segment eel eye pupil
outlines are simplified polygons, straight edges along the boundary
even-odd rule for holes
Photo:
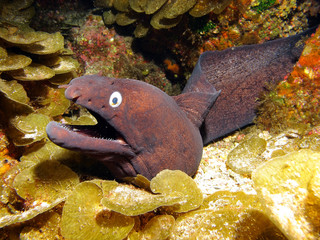
[[[121,92],[116,92],[118,91],[114,92],[113,92],[110,97],[109,101],[109,105],[114,108],[118,107],[118,105],[119,107],[122,101],[122,97],[120,93]]]

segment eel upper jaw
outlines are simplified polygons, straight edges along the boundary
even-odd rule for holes
[[[87,154],[100,156],[107,155],[120,155],[134,158],[135,154],[130,146],[126,143],[124,139],[119,132],[98,115],[90,111],[96,118],[98,122],[96,125],[68,125],[56,122],[51,122],[48,124],[46,129],[49,139],[56,144],[62,147],[72,150],[83,152]]]

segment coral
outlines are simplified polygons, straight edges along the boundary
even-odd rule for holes
[[[257,120],[258,123],[267,128],[277,131],[300,124],[318,125],[320,123],[319,112],[320,111],[319,104],[320,92],[319,92],[320,70],[320,57],[319,53],[320,43],[320,29],[318,29],[314,35],[306,41],[306,45],[302,54],[299,60],[295,66],[291,74],[285,79],[278,84],[274,90],[267,94],[262,99],[262,104],[260,108],[260,114]]]
[[[5,134],[0,124],[0,176],[2,176],[18,163],[18,162],[14,157],[15,153],[12,148],[11,149],[10,143]],[[3,199],[1,196],[0,199]]]

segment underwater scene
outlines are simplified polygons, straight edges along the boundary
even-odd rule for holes
[[[136,240],[195,239],[292,240],[320,240],[320,2],[315,0],[64,0],[0,0],[0,240],[32,239],[79,240]]]

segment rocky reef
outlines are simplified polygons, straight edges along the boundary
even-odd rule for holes
[[[278,134],[266,131],[253,126],[206,147],[199,170],[194,179],[179,171],[164,170],[149,182],[144,176],[128,179],[123,183],[86,176],[73,168],[75,164],[83,164],[78,154],[61,148],[43,139],[36,141],[22,153],[19,161],[9,154],[10,143],[2,133],[1,146],[2,159],[0,170],[1,178],[0,233],[5,238],[19,237],[25,239],[158,239],[187,239],[213,237],[219,239],[318,239],[319,227],[319,150],[320,143],[319,126],[297,125]],[[319,30],[307,42],[305,49],[313,48],[319,40]],[[72,121],[85,122],[90,117],[82,113],[79,118]],[[25,125],[32,129],[36,128],[29,123]],[[33,134],[31,139],[37,139],[37,135]],[[9,82],[20,80],[5,80]]]

